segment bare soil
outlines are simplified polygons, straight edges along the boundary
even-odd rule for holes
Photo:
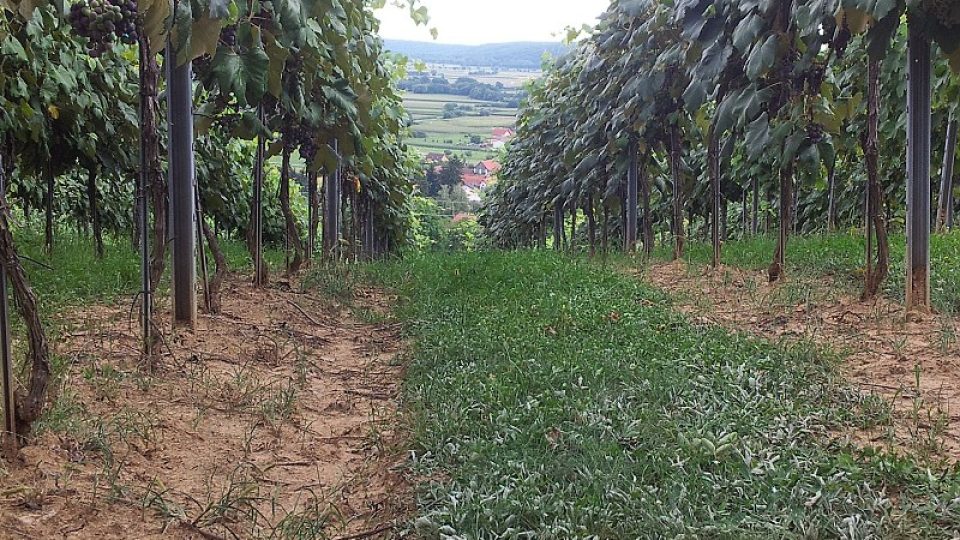
[[[678,302],[678,308],[703,324],[712,324],[778,341],[804,341],[829,348],[842,356],[842,374],[866,396],[885,401],[890,407],[874,407],[873,412],[882,417],[884,409],[892,411],[891,419],[873,418],[865,427],[841,435],[858,444],[884,448],[889,451],[907,451],[953,462],[960,460],[960,320],[934,314],[908,317],[902,305],[884,298],[863,302],[850,291],[837,290],[831,279],[791,278],[784,282],[769,285],[765,271],[749,272],[730,267],[713,268],[688,266],[681,262],[655,263],[638,271],[647,282],[671,294]]]
[[[351,307],[298,291],[296,284],[282,282],[256,290],[245,277],[232,276],[224,285],[222,315],[201,314],[195,332],[164,327],[164,355],[151,367],[140,362],[136,324],[129,305],[98,306],[62,314],[63,325],[54,350],[67,363],[56,403],[18,464],[0,464],[0,538],[103,539],[338,538],[360,534],[369,539],[398,537],[412,500],[403,478],[402,425],[396,403],[404,369],[397,356],[402,347],[397,325],[359,322],[351,313],[373,322],[392,300],[374,291],[360,291]]]

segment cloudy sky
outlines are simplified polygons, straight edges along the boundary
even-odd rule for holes
[[[568,26],[577,26],[596,23],[596,18],[609,4],[609,0],[423,0],[422,4],[429,9],[431,20],[428,27],[416,27],[409,17],[409,13],[394,7],[388,7],[376,13],[382,20],[381,34],[384,38],[431,41],[429,28],[436,28],[438,32],[437,43],[478,44],[519,41],[560,41],[563,37],[562,31]]]

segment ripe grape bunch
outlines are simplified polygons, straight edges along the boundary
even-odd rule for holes
[[[822,141],[824,137],[824,126],[818,123],[814,122],[809,122],[806,128],[808,141],[809,140],[811,143],[816,144]]]
[[[219,38],[219,43],[228,48],[235,48],[237,41],[237,25],[233,24],[222,27],[222,28]]]
[[[928,13],[947,28],[953,28],[960,25],[960,6],[950,0],[929,0],[925,3],[924,7]]]
[[[87,49],[90,55],[94,57],[98,57],[109,49],[116,40],[131,45],[137,42],[137,30],[136,26],[137,8],[136,0],[82,0],[71,6],[68,19],[75,33],[80,36],[88,39]]]
[[[284,144],[287,149],[293,150],[299,147],[301,156],[310,164],[316,156],[317,147],[313,132],[304,123],[287,122],[281,130],[282,138]]]

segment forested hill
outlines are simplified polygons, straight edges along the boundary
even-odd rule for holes
[[[560,43],[540,42],[521,42],[478,45],[459,45],[386,39],[384,44],[387,50],[406,55],[412,59],[434,64],[446,64],[476,67],[487,67],[529,69],[540,69],[543,53],[549,53],[553,56],[559,56],[568,50],[567,46]]]

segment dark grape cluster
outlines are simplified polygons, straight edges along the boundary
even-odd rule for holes
[[[953,28],[960,25],[960,5],[954,0],[927,0],[923,6],[929,15],[948,28]]]
[[[292,121],[288,121],[283,124],[281,131],[282,141],[286,149],[293,151],[299,147],[301,156],[305,159],[308,164],[311,164],[317,153],[317,147],[313,132],[308,126],[301,122]]]
[[[212,62],[212,58],[208,55],[203,55],[193,60],[192,65],[193,71],[197,73],[206,73],[210,69]]]
[[[295,51],[287,59],[284,68],[288,74],[294,74],[298,73],[302,70],[303,66],[303,58],[300,53]]]
[[[838,59],[842,59],[852,37],[852,33],[850,29],[845,16],[844,17],[842,23],[838,28],[831,45],[836,54]]]
[[[228,48],[232,48],[236,46],[237,40],[237,24],[233,24],[222,27],[219,39],[220,44]]]
[[[251,19],[251,23],[263,29],[271,29],[273,19],[272,2],[261,2],[261,8]]]
[[[815,122],[811,122],[806,126],[807,138],[810,142],[814,144],[818,143],[822,141],[824,137],[824,126]]]
[[[301,141],[300,150],[300,154],[309,166],[314,162],[318,149],[316,141],[314,137],[310,136]]]
[[[136,0],[82,0],[71,5],[68,20],[76,34],[88,40],[87,48],[90,55],[94,57],[98,57],[109,49],[116,40],[131,45],[136,43],[138,38],[136,22],[137,14],[137,5]]]
[[[826,66],[822,63],[815,61],[810,67],[798,75],[794,81],[795,87],[798,92],[803,92],[812,97],[820,95],[822,85],[826,76]]]

